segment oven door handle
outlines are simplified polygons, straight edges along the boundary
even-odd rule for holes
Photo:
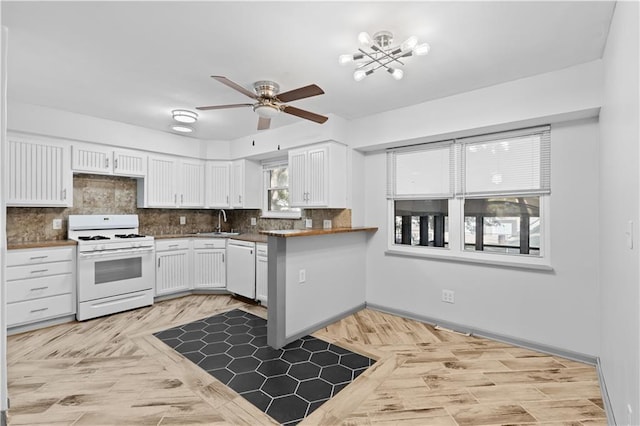
[[[147,248],[133,249],[121,249],[100,251],[96,252],[84,253],[79,253],[79,256],[83,258],[97,257],[115,255],[129,254],[146,253],[150,253],[154,251],[154,247],[145,247]]]

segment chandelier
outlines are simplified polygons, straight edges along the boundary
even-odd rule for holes
[[[403,70],[397,67],[404,65],[401,59],[415,55],[425,55],[430,51],[430,46],[426,43],[418,44],[418,39],[413,35],[399,45],[393,45],[393,34],[388,31],[379,31],[373,35],[373,39],[367,32],[361,32],[358,36],[358,41],[371,50],[369,51],[359,47],[357,53],[340,55],[339,62],[342,66],[351,62],[356,62],[356,68],[353,75],[356,81],[361,81],[367,76],[379,69],[385,69],[391,76],[397,80],[403,79]]]

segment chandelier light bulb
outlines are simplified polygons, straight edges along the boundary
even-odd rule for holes
[[[340,65],[344,65],[349,63],[353,61],[354,59],[353,55],[347,54],[342,54],[344,55],[340,55],[338,60]]]
[[[428,54],[430,50],[430,45],[427,43],[423,43],[418,45],[413,48],[413,52],[415,55],[419,55],[419,56]]]
[[[360,32],[358,36],[358,40],[361,44],[369,46],[373,44],[373,40],[370,35],[366,32]]]
[[[387,70],[392,76],[395,80],[399,80],[403,78],[403,74],[404,74],[402,70],[397,68],[388,68]]]
[[[418,41],[416,36],[411,36],[401,44],[401,49],[404,50],[411,50],[417,45]]]

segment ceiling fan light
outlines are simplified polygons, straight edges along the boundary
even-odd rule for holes
[[[370,35],[366,32],[360,32],[358,36],[358,40],[361,44],[369,46],[373,44],[373,40]]]
[[[184,133],[189,133],[193,132],[193,128],[189,126],[176,124],[171,126],[171,129],[177,132]]]
[[[392,76],[395,80],[401,80],[403,77],[403,70],[396,68],[388,68],[387,70]]]
[[[344,65],[354,60],[354,55],[346,54],[342,54],[344,55],[340,55],[338,61],[340,65]]]
[[[417,37],[415,36],[411,36],[401,44],[401,49],[404,50],[411,50],[417,45],[418,41]]]
[[[276,116],[280,111],[276,106],[270,105],[265,105],[258,105],[254,106],[253,110],[261,117],[266,118],[272,118]]]
[[[425,55],[429,53],[430,49],[430,45],[427,43],[423,43],[418,45],[413,48],[413,53],[416,55]]]
[[[197,121],[198,115],[197,113],[187,110],[177,109],[172,111],[172,115],[174,120],[182,123],[194,123]]]

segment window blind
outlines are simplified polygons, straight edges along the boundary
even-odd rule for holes
[[[517,194],[521,195],[546,194],[550,193],[550,131],[549,126],[462,139],[455,141],[461,145],[458,151],[461,187],[460,195],[464,197],[476,197]]]
[[[452,198],[454,194],[454,186],[455,158],[453,146],[453,141],[442,142],[392,150],[387,153],[387,169],[388,173],[387,186],[387,197],[395,199],[409,199],[413,198],[432,199]]]

